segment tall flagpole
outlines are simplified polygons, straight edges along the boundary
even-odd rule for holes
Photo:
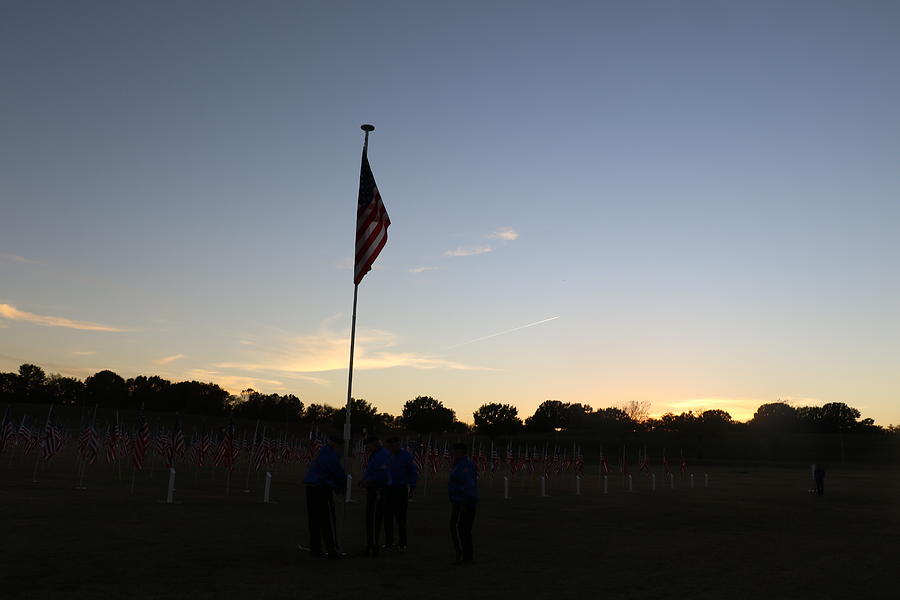
[[[351,405],[354,355],[358,292],[358,282],[355,281],[351,322],[351,333],[348,380],[347,396],[345,408],[345,421],[343,433],[344,443],[343,463],[347,474],[350,470],[351,418]],[[369,133],[375,129],[371,124],[364,124],[360,127],[365,133],[363,152],[364,157],[367,153]],[[342,546],[341,542],[343,526],[338,531],[336,526],[334,533],[338,547]],[[342,504],[342,511],[341,526],[346,520],[347,503],[345,500]]]
[[[351,428],[351,405],[354,355],[358,291],[358,283],[354,283],[354,290],[351,325],[351,335],[349,365],[348,383],[347,396],[345,408],[345,421],[343,434],[344,440],[344,459],[348,472],[350,463],[349,458],[350,450]],[[364,124],[360,127],[365,133],[363,152],[364,156],[367,152],[369,133],[375,129],[373,125],[368,124]]]

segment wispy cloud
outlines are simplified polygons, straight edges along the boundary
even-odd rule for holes
[[[506,334],[552,321],[560,318],[560,316],[556,316],[548,318],[539,321],[516,327],[499,332],[480,337],[448,347],[448,349],[456,348],[476,342],[485,340]]]
[[[281,380],[256,377],[225,374],[218,371],[197,368],[184,372],[184,377],[187,379],[203,381],[210,381],[215,383],[230,393],[236,394],[245,389],[250,388],[261,390],[275,390],[280,391],[284,390],[285,386]]]
[[[442,254],[446,257],[457,257],[477,255],[492,252],[495,248],[489,244],[477,244],[475,245],[460,246],[453,250],[448,250]],[[510,227],[500,227],[493,231],[483,236],[484,238],[504,241],[512,241],[518,239],[520,235],[517,231]]]
[[[123,332],[129,330],[91,322],[74,320],[62,317],[39,315],[19,310],[14,306],[7,304],[0,304],[0,317],[12,320],[26,322],[42,326],[59,327],[82,330],[113,332]]]
[[[94,355],[97,353],[94,351],[72,351],[71,354],[77,356],[87,356]]]
[[[447,250],[443,255],[447,257],[456,257],[476,255],[485,253],[492,252],[493,248],[489,245],[482,245],[478,246],[461,246],[454,250]]]
[[[13,254],[4,253],[0,253],[0,259],[7,261],[12,262],[27,264],[38,264],[38,261],[30,259],[20,256]]]
[[[423,267],[410,268],[408,271],[415,274],[433,270],[438,270],[440,267],[430,266],[421,266]]]
[[[175,355],[169,356],[156,360],[154,364],[163,365],[168,364],[172,362],[187,357],[183,354],[177,354]]]
[[[243,360],[226,362],[214,365],[218,369],[248,372],[272,372],[325,384],[324,380],[307,374],[343,370],[348,368],[349,331],[333,331],[324,324],[316,333],[298,335],[281,332],[245,349]],[[399,350],[395,349],[399,342],[398,337],[392,332],[380,330],[357,331],[354,365],[354,369],[369,370],[403,367],[418,369],[479,370],[493,370],[488,368],[469,365],[446,359],[440,356]]]
[[[520,234],[511,227],[501,227],[485,237],[491,239],[500,239],[509,241],[516,240]]]

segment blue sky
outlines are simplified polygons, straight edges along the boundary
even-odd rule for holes
[[[883,424],[899,422],[900,240],[900,111],[900,6],[891,2],[390,2],[239,2],[83,3],[6,2],[0,20],[0,206],[0,370],[33,361],[51,371],[83,377],[101,369],[215,381],[235,391],[248,387],[339,405],[346,394],[356,188],[364,122],[375,123],[369,158],[392,222],[387,247],[360,287],[358,366],[353,393],[393,413],[415,395],[433,395],[465,417],[485,401],[513,402],[525,416],[546,398],[608,407],[634,400],[652,402],[651,413],[721,407],[744,419],[761,403],[788,398],[797,403],[847,402]]]

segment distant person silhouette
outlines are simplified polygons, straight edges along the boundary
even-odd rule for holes
[[[472,531],[478,500],[477,473],[475,466],[467,456],[467,448],[465,444],[457,443],[452,446],[454,463],[448,481],[448,493],[452,508],[450,522],[451,536],[456,554],[456,560],[454,564],[469,564],[473,562],[473,550]]]
[[[376,557],[379,553],[379,541],[385,509],[385,494],[387,487],[391,485],[392,480],[390,467],[391,459],[389,452],[384,448],[378,437],[371,436],[365,439],[366,448],[369,453],[368,462],[360,485],[367,489],[366,508],[366,522],[367,542],[366,549],[362,552],[362,556]]]
[[[304,480],[306,491],[307,508],[310,540],[310,549],[313,556],[326,556],[330,559],[337,559],[341,558],[336,545],[335,509],[333,492],[344,492],[346,488],[346,475],[340,463],[340,454],[344,441],[337,437],[331,437],[328,444],[320,449],[310,464]],[[323,541],[325,550],[323,554]]]
[[[407,523],[408,501],[413,495],[418,478],[418,470],[413,457],[408,451],[401,448],[399,437],[392,437],[386,440],[386,446],[391,456],[390,466],[392,482],[386,489],[384,528],[385,538],[385,547],[392,547],[394,540],[393,524],[396,520],[398,533],[398,545],[400,550],[405,550],[408,542],[407,535]]]
[[[814,472],[814,478],[816,486],[816,493],[820,496],[824,495],[824,487],[825,469],[820,465],[816,465]]]

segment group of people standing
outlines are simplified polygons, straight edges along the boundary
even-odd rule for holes
[[[419,474],[413,456],[401,447],[400,439],[396,437],[386,439],[386,448],[377,437],[372,436],[365,439],[368,461],[360,484],[366,491],[366,545],[361,554],[368,557],[378,556],[382,548],[394,547],[394,523],[397,531],[397,549],[406,550],[408,542],[407,525],[408,501],[414,495]],[[345,555],[338,548],[334,493],[345,493],[347,478],[340,461],[344,440],[332,435],[311,462],[305,480],[310,539],[310,550],[314,556],[339,559]],[[451,505],[450,530],[456,557],[455,564],[467,564],[473,561],[472,530],[478,501],[477,470],[468,456],[466,444],[453,444],[454,463],[448,481],[448,494]],[[379,544],[382,528],[384,532],[384,545]]]

